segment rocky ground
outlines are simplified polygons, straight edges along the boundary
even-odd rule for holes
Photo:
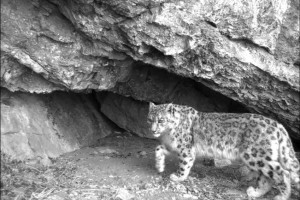
[[[64,155],[53,161],[53,165],[45,167],[30,163],[11,161],[1,154],[1,200],[11,199],[18,200],[24,199],[67,200],[94,200],[98,199],[109,200],[138,200],[142,199],[149,200],[190,200],[194,199],[209,200],[223,199],[237,200],[248,199],[245,193],[247,185],[255,183],[240,181],[240,175],[238,172],[238,166],[229,166],[221,168],[205,165],[200,161],[196,162],[189,177],[186,181],[179,183],[174,183],[169,180],[169,174],[176,170],[177,162],[176,158],[172,157],[168,157],[166,171],[161,175],[157,173],[154,167],[154,149],[158,141],[138,137],[122,133],[103,139],[95,146],[84,148],[74,152]],[[278,191],[274,189],[260,200],[271,199]],[[291,199],[292,200],[299,198],[299,193],[294,190]]]

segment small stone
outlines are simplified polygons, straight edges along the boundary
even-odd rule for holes
[[[225,159],[215,159],[214,162],[215,162],[215,166],[219,168],[221,168],[232,164],[233,163],[229,160]]]
[[[120,198],[122,200],[129,200],[135,197],[134,196],[134,195],[129,193],[127,189],[122,188],[118,190],[117,193],[117,194],[116,198]]]
[[[183,194],[183,198],[196,199],[198,199],[198,197],[191,194]]]
[[[58,195],[52,195],[54,196],[50,196],[46,199],[49,200],[64,200],[65,198]]]
[[[147,154],[148,153],[144,151],[140,151],[139,154],[141,156],[146,156]]]
[[[99,153],[104,154],[119,154],[119,152],[113,149],[105,148],[106,149],[100,148],[98,149]]]
[[[100,152],[96,151],[92,151],[94,152],[90,153],[90,155],[96,155]]]

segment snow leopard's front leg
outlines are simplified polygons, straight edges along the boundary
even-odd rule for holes
[[[193,165],[195,160],[195,148],[193,147],[189,147],[191,148],[185,148],[180,150],[178,154],[180,161],[179,166],[179,170],[175,173],[171,174],[170,178],[172,181],[176,181],[176,182],[185,180],[188,176]]]
[[[169,155],[169,153],[164,145],[159,145],[156,147],[155,154],[156,164],[156,168],[160,174],[161,173],[164,171],[165,167],[165,158],[168,153]]]

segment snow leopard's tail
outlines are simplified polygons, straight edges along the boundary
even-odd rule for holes
[[[295,153],[289,136],[288,133],[285,128],[281,125],[278,125],[281,127],[279,127],[281,134],[277,135],[279,136],[278,141],[279,139],[279,156],[280,162],[282,167],[290,172],[290,176],[292,181],[295,185],[298,190],[300,191],[300,165]]]

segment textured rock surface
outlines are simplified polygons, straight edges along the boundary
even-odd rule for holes
[[[124,1],[94,0],[51,1],[41,0],[19,0],[15,1],[3,0],[1,14],[1,63],[8,63],[12,60],[30,69],[34,75],[35,79],[43,80],[43,88],[29,87],[21,81],[15,81],[21,77],[27,77],[28,74],[12,73],[7,66],[5,72],[1,77],[1,84],[12,90],[26,90],[40,92],[48,92],[52,90],[84,90],[88,89],[105,90],[111,89],[119,82],[123,82],[131,72],[131,65],[135,60],[157,67],[164,68],[181,76],[192,78],[225,95],[244,104],[251,110],[277,119],[292,130],[291,134],[295,137],[300,138],[299,131],[300,127],[299,114],[300,107],[299,84],[299,0],[284,0],[280,1],[262,0],[247,1],[243,0],[209,1],[199,0],[177,1],[155,0],[151,1],[133,0]],[[14,82],[18,82],[21,86],[15,86]],[[40,75],[44,78],[35,78]]]
[[[120,127],[130,132],[132,132],[142,137],[153,138],[148,125],[147,122],[148,107],[148,103],[131,99],[117,94],[109,93],[104,99],[101,106],[101,110],[106,116]]]
[[[1,86],[7,88],[11,91],[18,91],[42,93],[46,93],[51,92],[54,90],[65,90],[66,88],[60,85],[55,84],[47,80],[30,69],[21,64],[13,58],[8,57],[4,55],[3,55],[1,59]]]
[[[16,0],[18,1],[3,1],[1,5],[1,30],[3,30],[1,41],[1,57],[2,63],[8,62],[12,59],[29,68],[35,73],[42,75],[44,78],[53,83],[60,85],[65,88],[75,90],[90,89],[108,89],[126,74],[127,66],[124,61],[126,57],[123,56],[122,65],[118,59],[111,58],[101,54],[101,47],[106,48],[100,44],[94,47],[93,42],[82,36],[75,30],[73,25],[61,14],[56,6],[46,1]],[[15,75],[6,70],[5,82],[9,82]],[[93,56],[93,51],[98,51]],[[52,90],[58,90],[55,86]],[[42,92],[39,88],[36,92]],[[49,87],[45,92],[50,91]],[[5,78],[1,76],[1,79]]]
[[[98,139],[112,133],[113,129],[102,116],[100,116],[93,102],[83,95],[75,94],[71,94],[60,92],[44,95],[29,94],[20,92],[12,93],[2,88],[1,93],[1,152],[9,155],[18,160],[38,159],[45,164],[50,164],[49,158],[54,158],[64,153],[72,151],[84,146],[93,144]]]

